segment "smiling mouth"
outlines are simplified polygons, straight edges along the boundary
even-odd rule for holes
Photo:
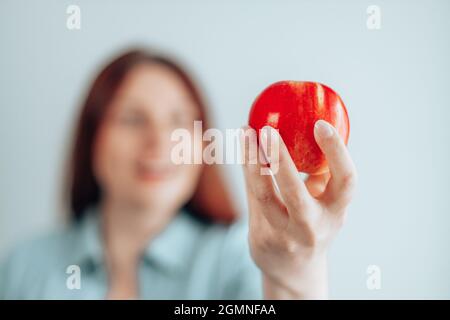
[[[174,172],[174,168],[169,165],[164,164],[144,163],[138,163],[136,172],[139,180],[150,182],[166,180],[172,176]]]

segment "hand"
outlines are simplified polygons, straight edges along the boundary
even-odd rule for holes
[[[318,120],[315,125],[314,134],[317,143],[327,159],[330,173],[309,176],[305,182],[301,179],[285,145],[277,131],[267,126],[260,131],[260,143],[258,147],[255,130],[249,127],[244,127],[244,135],[240,136],[244,154],[244,171],[249,209],[249,240],[252,257],[263,273],[264,294],[266,298],[301,298],[314,299],[327,298],[327,251],[332,241],[344,222],[348,206],[355,188],[357,177],[355,168],[345,144],[332,126],[323,120]],[[267,159],[272,167],[274,159],[270,159],[271,151],[279,149],[278,166],[273,176],[260,174],[268,166],[260,159]],[[267,132],[274,139],[268,144]],[[252,153],[252,148],[258,151]]]

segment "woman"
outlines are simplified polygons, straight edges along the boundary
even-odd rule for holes
[[[345,145],[330,125],[323,121],[317,121],[314,132],[316,140],[328,160],[331,174],[310,177],[304,182],[300,179],[282,139],[274,139],[280,151],[278,170],[274,177],[279,188],[278,193],[270,176],[258,174],[262,164],[258,155],[248,151],[255,147],[261,154],[271,154],[265,149],[268,131],[261,130],[261,145],[257,147],[256,136],[252,128],[244,127],[241,143],[245,155],[244,170],[249,208],[249,223],[238,221],[232,224],[237,215],[217,166],[193,164],[175,165],[171,160],[171,150],[175,143],[170,139],[172,130],[183,128],[193,133],[194,120],[202,120],[204,129],[208,128],[205,106],[199,93],[187,73],[170,59],[136,49],[113,60],[96,78],[84,104],[76,131],[68,182],[71,223],[65,231],[19,247],[4,263],[0,272],[0,298],[130,299],[135,298],[190,299],[327,298],[327,279],[326,254],[330,243],[342,224],[355,184],[356,172]],[[197,141],[193,153],[202,154],[202,141]],[[270,134],[277,135],[274,129]]]

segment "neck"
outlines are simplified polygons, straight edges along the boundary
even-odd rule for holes
[[[102,203],[101,208],[103,223],[103,231],[106,237],[123,235],[131,239],[150,240],[160,232],[161,232],[174,216],[176,209],[164,207],[144,206],[140,205],[123,203],[112,200],[106,200]]]
[[[176,211],[172,208],[160,208],[137,205],[114,201],[113,199],[106,199],[102,202],[101,211],[104,246],[104,253],[110,281],[110,288],[122,288],[114,291],[124,292],[128,291],[137,292],[137,275],[140,258],[148,243],[164,229],[174,216]]]

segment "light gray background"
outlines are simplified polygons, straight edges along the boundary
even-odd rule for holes
[[[450,298],[450,197],[449,106],[450,36],[450,1],[248,1],[152,1],[8,1],[0,0],[0,254],[2,255],[16,243],[46,231],[60,223],[60,199],[61,175],[75,114],[87,87],[99,66],[117,52],[133,44],[152,46],[176,54],[193,70],[201,82],[213,109],[219,129],[236,128],[246,122],[249,108],[256,94],[271,82],[284,79],[311,80],[328,84],[340,93],[349,110],[351,129],[349,146],[359,172],[360,182],[345,226],[333,246],[330,256],[331,297],[339,298]],[[366,267],[372,264],[380,266],[382,273],[382,290],[371,291],[366,288]],[[66,7],[75,3],[81,7],[81,31],[69,31],[66,27]],[[366,8],[372,4],[380,5],[382,30],[371,31],[366,28]],[[239,166],[227,166],[236,187],[236,198],[245,210],[243,180]]]

